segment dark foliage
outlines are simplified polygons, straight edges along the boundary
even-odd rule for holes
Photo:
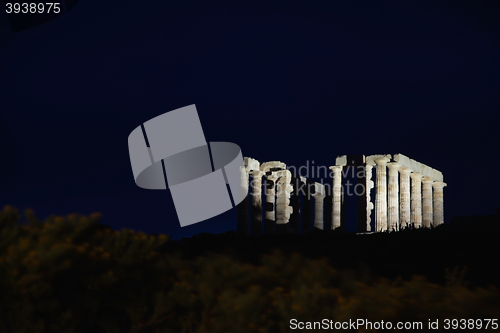
[[[58,217],[53,215],[42,222],[36,219],[31,211],[25,211],[24,221],[15,209],[6,206],[0,216],[0,332],[24,333],[67,332],[282,332],[290,331],[289,320],[314,321],[326,318],[337,321],[361,318],[374,321],[419,321],[427,323],[428,319],[498,318],[500,314],[500,291],[495,285],[485,285],[495,279],[481,281],[485,286],[467,285],[464,278],[479,283],[482,271],[472,264],[467,272],[459,267],[481,259],[482,251],[493,251],[488,242],[493,241],[495,224],[486,231],[468,231],[470,226],[441,227],[434,230],[407,230],[397,233],[358,236],[340,233],[314,232],[307,235],[277,235],[243,238],[231,233],[216,236],[205,234],[174,243],[165,235],[148,235],[129,230],[115,231],[98,223],[99,215]],[[444,283],[435,283],[416,273],[427,273]],[[457,267],[444,273],[445,267]],[[490,270],[497,263],[489,262]]]

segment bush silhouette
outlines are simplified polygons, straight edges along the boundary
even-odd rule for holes
[[[14,208],[6,206],[0,215],[0,332],[110,332],[290,332],[290,320],[307,321],[363,319],[374,321],[421,321],[425,328],[429,320],[499,318],[500,291],[494,285],[486,288],[467,287],[463,280],[463,272],[455,271],[448,272],[446,285],[431,283],[423,276],[414,276],[408,280],[393,280],[374,276],[360,277],[356,272],[345,269],[335,269],[327,259],[311,259],[299,254],[278,251],[262,256],[260,264],[248,263],[224,253],[214,254],[208,253],[189,259],[165,249],[169,235],[148,235],[130,230],[115,231],[98,223],[100,217],[97,213],[87,217],[75,214],[65,217],[51,216],[43,221],[38,221],[30,210],[24,212],[24,220]]]

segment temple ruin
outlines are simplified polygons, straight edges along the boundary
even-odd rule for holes
[[[372,232],[395,231],[409,227],[420,228],[434,227],[444,223],[443,189],[446,185],[441,172],[401,154],[385,154],[383,155],[345,155],[336,158],[335,165],[328,167],[331,170],[329,184],[315,182],[290,171],[284,162],[274,161],[262,163],[252,158],[244,157],[244,165],[240,171],[242,186],[248,189],[248,197],[238,205],[238,232],[245,234],[258,235],[262,233],[299,233],[315,229],[334,229],[345,228],[346,222],[345,195],[343,188],[345,177],[344,171],[349,168],[356,168],[356,184],[364,189],[361,193],[355,192],[357,203],[357,232]]]

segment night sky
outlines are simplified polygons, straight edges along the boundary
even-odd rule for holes
[[[41,25],[12,34],[4,26],[0,49],[0,205],[10,204],[20,209],[33,208],[40,219],[55,214],[102,212],[102,222],[113,227],[170,234],[176,239],[202,232],[218,233],[236,229],[236,209],[189,227],[180,228],[169,191],[145,190],[135,185],[130,164],[127,142],[128,134],[142,123],[162,113],[196,103],[207,141],[229,141],[239,145],[245,155],[263,162],[277,160],[298,167],[311,160],[316,165],[333,165],[337,156],[347,154],[403,154],[443,172],[445,183],[445,221],[449,222],[453,216],[493,214],[500,205],[500,18],[500,5],[495,1],[477,1],[466,4],[419,1],[411,4],[401,1],[230,1],[226,4],[208,1],[202,3],[186,1],[80,1],[74,8],[60,17]]]

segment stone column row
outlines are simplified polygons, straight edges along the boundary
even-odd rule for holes
[[[376,186],[375,207],[370,200],[370,192],[375,183],[371,180],[373,165],[369,163],[365,166],[366,178],[366,197],[367,231],[370,231],[370,221],[371,210],[375,208],[375,232],[397,230],[412,225],[418,228],[436,226],[444,223],[443,192],[446,183],[434,181],[429,177],[424,177],[420,174],[389,160],[386,156],[374,160],[376,167]],[[282,162],[268,162],[259,167],[259,161],[245,158],[245,167],[241,169],[241,180],[244,187],[248,182],[251,174],[252,220],[251,229],[253,234],[259,234],[262,229],[262,177],[266,175],[267,184],[266,189],[266,203],[265,220],[280,225],[285,225],[289,220],[293,209],[290,205],[290,194],[294,188],[290,185],[291,179],[291,174]],[[332,230],[341,227],[342,211],[342,166],[332,166],[333,176],[333,187]],[[314,226],[322,230],[324,223],[323,204],[325,196],[325,190],[323,184],[315,183],[315,211]],[[239,217],[239,229],[244,229],[242,222],[247,210],[243,204]]]
[[[428,227],[444,224],[443,195],[443,188],[447,185],[443,182],[437,182],[429,177],[423,177],[419,172],[412,172],[408,167],[403,167],[399,164],[395,162],[388,162],[388,158],[383,157],[375,160],[377,166],[376,181],[375,220],[375,231],[398,230],[411,224],[416,227]],[[369,182],[371,175],[371,166],[367,164],[367,201],[369,202],[370,191]],[[387,176],[386,169],[390,170],[387,182]],[[367,205],[367,216],[370,213]],[[410,191],[410,177],[411,179],[411,194]],[[400,174],[400,185],[398,182]]]

